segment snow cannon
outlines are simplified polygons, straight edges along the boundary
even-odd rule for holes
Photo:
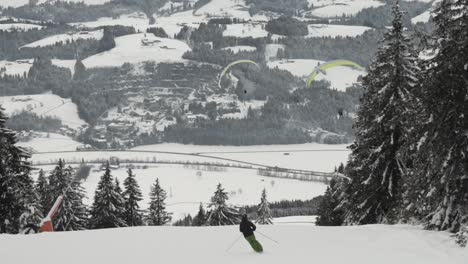
[[[45,218],[41,221],[40,226],[40,232],[53,232],[53,225],[52,220],[55,215],[60,207],[62,203],[63,199],[63,195],[60,195],[56,200],[54,204],[50,210]]]

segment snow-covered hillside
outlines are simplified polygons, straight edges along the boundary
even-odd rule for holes
[[[50,233],[24,236],[20,235],[0,235],[0,248],[2,248],[2,262],[10,264],[40,263],[57,264],[109,263],[118,264],[172,263],[177,264],[187,263],[226,264],[281,264],[288,263],[303,264],[316,263],[339,264],[438,264],[442,263],[465,264],[468,257],[468,250],[457,247],[447,233],[424,231],[417,227],[407,226],[392,226],[374,225],[354,227],[317,227],[309,225],[275,225],[271,226],[259,226],[258,231],[278,241],[278,245],[257,232],[257,238],[263,244],[264,250],[263,254],[254,253],[243,238],[236,242],[240,234],[237,226],[211,227],[147,227],[112,229],[76,232]],[[233,243],[232,249],[228,250]]]
[[[102,38],[103,36],[103,30],[98,30],[94,31],[83,31],[70,33],[66,34],[62,34],[51,36],[45,38],[23,46],[20,48],[22,48],[44,47],[48,46],[55,45],[58,43],[66,44],[70,42],[76,41],[80,39],[94,39],[98,40]]]
[[[13,30],[20,31],[28,31],[34,29],[42,29],[43,27],[44,26],[34,25],[36,24],[18,23],[8,23],[4,24],[0,24],[0,31],[15,31]]]
[[[23,76],[28,73],[31,67],[32,67],[33,62],[32,58],[27,60],[7,61],[6,60],[0,61],[0,76],[9,75],[13,76],[20,75],[18,76]],[[3,67],[4,71],[1,71]]]
[[[315,80],[326,80],[330,82],[332,88],[337,89],[341,91],[345,91],[347,87],[358,81],[359,76],[366,75],[365,71],[353,68],[342,66],[337,66],[339,67],[334,67],[327,70],[324,73],[320,72],[315,78]],[[302,60],[296,59],[298,60],[292,60],[272,61],[267,63],[267,66],[271,68],[276,68],[288,71],[292,74],[305,80],[314,70],[318,65],[324,63],[323,61],[315,60],[308,60],[304,59]]]
[[[28,141],[22,141],[18,143],[18,145],[27,148],[31,148],[35,151],[42,151],[45,149],[51,149],[51,145],[55,151],[75,151],[78,146],[82,146],[83,144],[78,142],[67,136],[55,133],[51,133],[35,132],[32,139]]]
[[[376,7],[383,5],[385,3],[375,0],[318,0],[316,1],[309,1],[309,3],[313,5],[319,7],[314,9],[310,13],[311,15],[323,18],[339,17],[344,15],[347,16],[355,15],[360,11],[367,8]]]
[[[38,0],[36,4],[41,4],[49,2],[58,2],[56,1],[65,2],[72,2],[77,3],[81,2],[90,5],[97,5],[112,1],[113,0]],[[30,0],[1,0],[0,3],[0,7],[18,7],[26,5],[30,3]]]
[[[181,29],[185,26],[192,28],[198,28],[201,23],[206,23],[208,20],[205,15],[194,15],[192,10],[187,11],[175,13],[169,16],[164,16],[160,17],[154,14],[155,21],[156,19],[156,24],[151,26],[159,27],[163,28],[167,34],[171,37],[180,32]]]
[[[251,17],[249,13],[246,5],[244,0],[212,0],[207,4],[195,11],[195,14],[200,15],[221,16],[248,19]]]
[[[149,20],[145,14],[141,12],[137,12],[129,14],[123,15],[116,18],[108,17],[103,17],[95,21],[81,22],[77,23],[73,23],[69,24],[81,28],[94,28],[102,26],[111,26],[116,25],[129,26],[133,27],[138,31],[145,32],[149,25]]]
[[[74,74],[74,67],[76,63],[76,60],[68,60],[52,59],[51,61],[54,66],[55,64],[55,66],[69,69],[72,75]]]
[[[61,120],[63,124],[76,130],[87,123],[79,117],[77,107],[70,99],[65,99],[53,94],[40,94],[38,95],[33,95],[11,96],[0,97],[0,104],[6,110],[6,114],[10,115],[23,110],[34,113],[40,116],[48,116],[55,117]]]
[[[230,24],[232,25],[227,25],[227,29],[223,32],[223,36],[242,37],[263,38],[268,36],[268,33],[261,24]]]
[[[250,46],[232,46],[228,47],[222,49],[231,51],[236,54],[240,52],[247,52],[256,51],[257,49],[256,47]]]
[[[340,37],[355,37],[361,35],[368,30],[372,30],[372,28],[364,26],[337,25],[323,24],[313,24],[308,26],[309,34],[307,37],[333,37],[331,38]]]
[[[178,40],[156,37],[152,34],[141,33],[139,34],[128,35],[116,38],[116,47],[108,51],[89,57],[82,61],[87,68],[108,67],[117,67],[121,66],[125,63],[138,63],[146,61],[153,61],[157,63],[162,62],[181,62],[186,61],[181,57],[184,53],[190,50],[190,47],[184,42]]]

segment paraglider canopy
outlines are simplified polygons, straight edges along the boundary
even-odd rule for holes
[[[321,65],[318,65],[314,70],[309,76],[307,80],[307,85],[309,88],[312,84],[315,78],[319,73],[324,72],[328,69],[331,68],[341,66],[346,66],[353,67],[357,68],[361,70],[365,70],[365,68],[358,64],[352,61],[346,60],[335,60],[333,61],[329,61]]]
[[[229,70],[232,67],[239,64],[252,64],[259,68],[261,67],[254,61],[250,60],[238,60],[231,63],[224,68],[219,77],[218,84],[218,85],[221,89],[221,81],[224,76]]]

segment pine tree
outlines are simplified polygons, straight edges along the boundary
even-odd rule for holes
[[[52,207],[55,201],[59,196],[63,196],[62,202],[58,210],[53,219],[54,231],[73,231],[86,229],[87,223],[87,209],[83,202],[83,200],[86,196],[83,188],[75,178],[74,170],[70,166],[66,167],[63,161],[60,158],[58,164],[50,174],[49,177],[49,188],[50,202],[48,205],[48,211]]]
[[[165,200],[167,197],[166,191],[161,187],[159,183],[159,179],[156,179],[155,184],[151,187],[150,196],[150,201],[148,213],[148,221],[149,225],[159,226],[167,224],[171,220],[171,216],[166,210],[165,204]]]
[[[98,186],[95,192],[94,200],[91,211],[91,215],[90,222],[89,226],[93,229],[123,227],[127,226],[124,219],[122,219],[121,215],[123,210],[123,206],[124,202],[122,197],[116,190],[110,170],[109,163],[107,163],[106,167],[105,172],[100,179]]]
[[[270,206],[269,208],[269,203],[267,200],[266,189],[263,189],[261,197],[261,201],[259,205],[258,206],[257,215],[257,219],[256,223],[267,225],[265,224],[273,224],[272,220],[271,211]]]
[[[200,203],[199,210],[196,216],[194,217],[193,221],[193,225],[196,226],[202,226],[206,224],[206,213],[202,203]]]
[[[226,204],[228,197],[227,192],[225,192],[220,183],[219,183],[215,192],[212,198],[211,197],[211,202],[208,208],[209,208],[208,216],[207,220],[207,224],[212,226],[233,225],[240,223],[240,215],[237,209],[230,207]]]
[[[143,225],[143,213],[138,204],[142,199],[142,194],[139,186],[131,169],[129,168],[127,172],[128,176],[124,181],[124,190],[123,194],[124,202],[124,219],[128,226],[139,226]]]
[[[392,28],[385,34],[383,42],[377,53],[376,60],[372,63],[368,74],[363,80],[363,86],[365,90],[355,126],[356,138],[351,147],[352,152],[348,166],[347,173],[352,180],[350,185],[346,188],[347,200],[340,202],[347,204],[345,215],[345,224],[365,224],[389,222],[394,221],[398,213],[401,194],[401,180],[404,175],[407,161],[405,147],[410,141],[407,137],[411,128],[409,124],[415,110],[416,102],[413,91],[418,82],[417,75],[419,71],[416,53],[407,35],[403,32],[402,17],[398,0],[393,7],[393,17]]]
[[[42,208],[42,212],[45,217],[49,212],[52,201],[50,194],[50,187],[47,179],[43,170],[41,169],[39,172],[38,178],[36,184],[36,190],[38,195],[40,207]]]
[[[316,225],[323,226],[340,226],[343,222],[343,211],[339,208],[340,202],[339,196],[341,191],[338,189],[339,185],[339,181],[343,181],[343,179],[337,179],[333,178],[330,182],[329,186],[328,186],[322,201],[319,205],[317,214],[318,216],[316,221]]]
[[[418,219],[422,219],[427,228],[459,232],[459,242],[468,223],[468,153],[468,138],[466,133],[468,125],[468,14],[468,0],[449,1],[445,0],[435,12],[434,21],[436,25],[435,36],[435,45],[431,48],[436,51],[434,57],[428,61],[421,92],[424,112],[417,128],[418,137],[414,144],[417,151],[412,178],[410,182],[411,190],[406,197],[411,202],[407,207],[411,215]]]
[[[101,40],[99,42],[98,52],[100,53],[103,52],[110,50],[116,46],[116,45],[113,32],[111,28],[109,27],[104,27],[103,36]]]
[[[76,80],[85,80],[87,76],[86,68],[83,63],[81,59],[78,59],[75,64],[74,67],[74,72],[73,79]]]
[[[20,230],[20,217],[26,212],[30,211],[31,203],[30,199],[34,190],[33,181],[30,176],[31,167],[28,161],[30,154],[20,147],[16,146],[17,140],[14,132],[5,127],[6,117],[3,113],[4,109],[0,107],[0,233],[18,233]]]

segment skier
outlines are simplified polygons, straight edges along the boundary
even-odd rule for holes
[[[255,251],[259,253],[263,251],[263,248],[261,244],[257,241],[255,237],[254,232],[256,230],[256,226],[250,221],[247,219],[247,215],[245,213],[242,218],[242,220],[240,224],[240,232],[243,233],[243,234],[245,238],[249,243],[253,249]]]

